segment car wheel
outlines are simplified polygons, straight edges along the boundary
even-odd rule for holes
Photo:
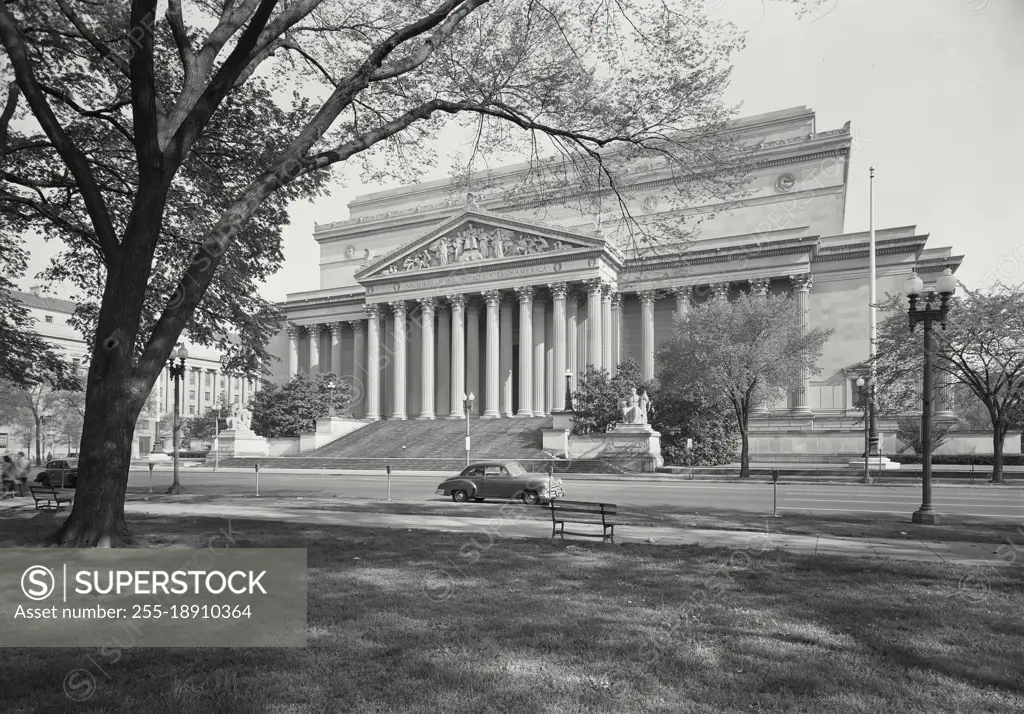
[[[522,499],[524,504],[529,505],[537,505],[540,501],[539,495],[533,491],[527,491],[523,493]]]
[[[485,498],[475,497],[473,500],[478,503],[483,502],[484,502]]]
[[[466,491],[462,490],[457,490],[452,492],[451,496],[453,501],[459,503],[467,501],[468,495]]]

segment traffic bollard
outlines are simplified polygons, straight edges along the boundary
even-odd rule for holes
[[[386,464],[387,480],[387,500],[390,501],[391,499],[391,475],[392,469],[390,464]]]
[[[255,470],[256,482],[256,496],[259,497],[259,464],[255,462],[254,466]]]
[[[149,467],[149,492],[152,493],[152,484],[154,465],[151,461],[148,465]]]

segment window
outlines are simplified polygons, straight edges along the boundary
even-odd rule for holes
[[[212,382],[212,374],[208,372],[205,375],[205,386],[211,386]]]
[[[190,370],[189,377],[189,383],[190,385],[194,385],[196,381],[196,377],[195,372],[191,371]]]
[[[189,393],[189,399],[191,400],[195,400],[196,396],[196,391],[194,390],[190,390]]]
[[[239,403],[239,395],[235,394],[233,398],[233,402],[235,403]]]
[[[206,390],[205,395],[205,401],[207,402],[211,401],[211,392]]]
[[[195,413],[195,407],[194,405],[190,405],[189,408],[189,413],[190,415],[194,415]]]
[[[53,316],[51,315],[45,315],[45,322],[48,323],[52,323],[53,321]]]
[[[4,449],[8,448],[8,433],[4,432],[5,433],[0,433],[0,448],[4,448]]]
[[[81,360],[78,358],[73,358],[72,360],[73,370],[75,375],[79,375],[81,371]]]

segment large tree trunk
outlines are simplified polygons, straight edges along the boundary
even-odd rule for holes
[[[747,421],[745,417],[739,419],[739,428],[741,436],[741,450],[740,479],[750,478],[749,455],[749,442],[747,426]]]
[[[996,424],[993,430],[993,460],[992,483],[1003,483],[1003,450],[1005,435],[1000,424]]]
[[[124,516],[125,493],[130,465],[133,433],[144,400],[134,397],[125,380],[108,380],[95,385],[90,389],[89,404],[90,419],[85,422],[80,448],[75,499],[71,513],[54,538],[63,547],[111,547],[124,543],[129,535]]]

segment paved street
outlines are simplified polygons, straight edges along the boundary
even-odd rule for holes
[[[771,513],[773,505],[773,486],[764,482],[630,481],[565,479],[566,498],[610,502],[633,507],[673,506],[688,510],[736,510],[757,513]],[[778,507],[780,513],[851,513],[893,515],[908,515],[920,506],[921,488],[919,484],[897,485],[822,484],[800,483],[778,485]],[[934,487],[933,500],[938,511],[945,516],[990,522],[1024,523],[1024,489],[1017,486],[983,486],[939,485]],[[342,475],[312,472],[274,473],[261,472],[259,481],[260,495],[297,496],[305,494],[339,495],[349,498],[384,498],[387,493],[387,478],[383,475]],[[184,487],[194,493],[225,494],[253,493],[256,489],[254,472],[233,473],[183,468],[181,478]],[[436,474],[394,475],[391,479],[391,496],[396,499],[427,500],[436,498],[433,490],[444,477]],[[145,492],[149,486],[149,471],[133,471],[128,485],[131,492]],[[171,480],[171,472],[158,470],[153,475],[153,491],[163,491]]]

